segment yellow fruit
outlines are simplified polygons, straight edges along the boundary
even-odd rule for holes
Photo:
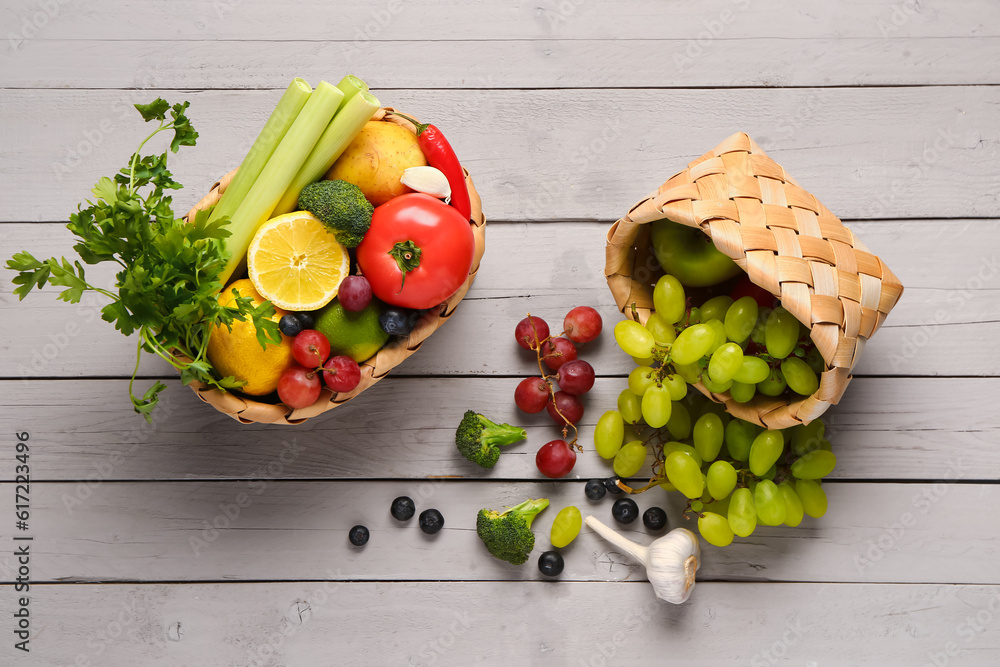
[[[297,312],[315,310],[328,304],[337,294],[340,285],[349,272],[349,257],[347,248],[338,242],[335,235],[310,213],[303,210],[275,217],[264,223],[256,233],[247,252],[248,274],[256,290],[277,307]]]
[[[400,182],[403,171],[410,167],[425,166],[427,162],[413,132],[394,123],[383,121],[369,121],[326,174],[326,178],[331,180],[340,179],[357,185],[374,206],[379,206],[394,197],[412,191]]]
[[[390,335],[384,332],[378,322],[381,309],[374,301],[361,312],[350,312],[345,310],[339,301],[335,301],[317,314],[315,328],[326,336],[331,346],[331,354],[336,355],[345,355],[360,363],[374,356],[388,341]]]
[[[283,335],[281,344],[268,344],[266,349],[261,347],[256,337],[256,331],[252,321],[235,321],[231,330],[224,326],[216,327],[211,333],[207,348],[207,358],[212,365],[223,377],[232,376],[247,383],[239,390],[245,394],[257,396],[267,394],[276,390],[282,372],[294,363],[292,352],[292,339]],[[231,294],[234,287],[241,296],[251,297],[256,305],[264,301],[249,279],[242,279],[232,283],[219,294],[218,301],[221,305],[228,305],[236,298]],[[276,307],[276,314],[271,318],[276,321],[287,312]]]

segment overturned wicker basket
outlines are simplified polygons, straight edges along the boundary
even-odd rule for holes
[[[408,336],[393,338],[371,358],[361,363],[361,381],[354,390],[344,393],[336,393],[324,387],[317,402],[306,408],[295,410],[281,403],[262,402],[238,393],[226,392],[195,382],[190,385],[200,399],[241,423],[248,424],[256,422],[291,425],[302,423],[307,419],[333,409],[357,396],[383,378],[391,370],[417,351],[425,340],[449,319],[473,283],[485,250],[485,223],[480,198],[467,171],[466,179],[472,206],[471,224],[475,239],[475,251],[469,276],[459,290],[432,312],[421,318]],[[193,207],[188,216],[217,203],[237,170],[233,170],[213,185],[209,193]],[[395,123],[415,132],[414,126],[398,116],[386,114],[392,108],[382,108],[376,114],[372,120]]]
[[[846,226],[779,166],[746,133],[736,133],[668,180],[652,195],[637,203],[608,233],[605,275],[620,310],[629,318],[645,323],[653,309],[652,286],[662,272],[651,250],[649,223],[664,219],[701,229],[720,251],[732,258],[749,276],[752,282],[779,298],[782,306],[811,329],[811,337],[826,363],[817,391],[811,396],[795,400],[758,396],[743,405],[732,400],[728,392],[714,394],[698,382],[697,389],[725,407],[731,415],[777,430],[816,419],[842,398],[866,341],[877,331],[904,291],[900,282],[880,258],[870,253]]]

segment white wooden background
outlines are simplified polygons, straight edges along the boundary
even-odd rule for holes
[[[380,1],[168,0],[3,0],[0,9],[0,247],[4,258],[25,247],[42,256],[71,249],[63,221],[95,180],[121,166],[145,131],[128,105],[156,97],[189,101],[200,145],[181,152],[170,167],[187,188],[175,197],[182,212],[241,158],[291,76],[337,81],[347,71],[365,78],[382,101],[440,124],[474,176],[489,220],[488,251],[476,284],[452,321],[385,381],[345,407],[295,429],[238,425],[199,403],[161,363],[143,362],[141,376],[171,385],[151,427],[131,412],[125,391],[135,347],[99,319],[97,301],[71,307],[43,294],[17,304],[7,271],[0,274],[0,392],[3,444],[0,468],[0,663],[22,665],[594,665],[995,665],[1000,663],[1000,427],[995,406],[1000,386],[1000,87],[1000,6],[993,0],[701,0]],[[691,160],[737,130],[747,131],[886,260],[907,287],[903,300],[868,347],[846,399],[827,415],[840,463],[829,484],[830,512],[795,529],[768,528],[725,550],[707,546],[694,597],[677,607],[660,604],[638,570],[586,530],[566,552],[566,571],[557,582],[542,581],[533,562],[513,567],[486,555],[473,531],[476,510],[540,495],[610,518],[610,500],[590,509],[581,482],[610,472],[591,450],[581,455],[571,480],[544,482],[534,468],[533,452],[555,432],[546,419],[515,414],[511,390],[533,366],[512,344],[512,325],[528,310],[556,322],[574,305],[596,305],[611,325],[617,315],[602,276],[604,232],[631,204]],[[13,435],[32,434],[32,653],[13,649]],[[456,456],[452,432],[466,407],[527,425],[530,437],[486,473]],[[629,366],[608,337],[585,350],[601,377],[588,400],[587,424],[612,405]],[[388,517],[388,503],[402,493],[443,512],[447,527],[433,539]],[[363,551],[349,547],[346,528],[362,521],[373,533]],[[678,504],[658,491],[638,498],[641,508],[664,503],[677,524]],[[543,548],[554,512],[535,523]],[[242,492],[251,500],[236,516],[231,506]]]

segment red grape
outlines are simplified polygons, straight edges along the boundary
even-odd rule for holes
[[[364,276],[352,275],[345,278],[341,284],[338,291],[338,299],[340,303],[346,311],[357,312],[364,310],[371,303],[372,297],[372,289],[368,280]]]
[[[576,396],[564,391],[557,391],[554,396],[555,403],[551,398],[547,403],[546,408],[551,418],[560,426],[565,426],[567,420],[572,424],[576,424],[582,419],[584,412],[584,407],[580,399]],[[562,418],[556,411],[556,405],[563,416]]]
[[[559,369],[565,362],[573,360],[577,358],[577,351],[575,347],[568,339],[560,337],[554,337],[543,343],[541,350],[542,355],[542,359],[549,368],[553,370]]]
[[[593,308],[585,306],[581,306],[571,309],[564,319],[564,329],[566,337],[577,343],[589,342],[597,338],[601,332],[603,324],[600,314]]]
[[[540,377],[532,377],[524,379],[520,382],[515,390],[514,397],[517,407],[526,413],[533,414],[541,412],[546,406],[550,398],[549,384]]]
[[[575,395],[581,395],[589,391],[593,386],[595,379],[595,372],[592,366],[586,361],[576,359],[565,363],[559,368],[557,379],[560,389],[567,393]]]
[[[358,363],[348,356],[340,355],[331,357],[324,366],[323,377],[328,387],[337,392],[349,392],[359,385],[361,377],[361,372]]]
[[[537,349],[539,342],[545,339],[549,336],[550,329],[546,322],[538,317],[531,316],[523,319],[516,325],[515,332],[515,337],[518,345],[524,349],[529,350]]]
[[[550,478],[560,478],[566,476],[574,467],[576,460],[576,452],[565,440],[559,439],[548,442],[539,449],[536,455],[536,465],[542,474]]]
[[[319,373],[312,369],[297,365],[293,365],[284,371],[280,377],[277,389],[279,399],[288,406],[295,409],[304,408],[313,405],[320,395],[321,388]]]
[[[292,350],[295,360],[302,366],[313,369],[320,367],[330,354],[330,344],[324,334],[312,329],[301,331],[293,340]]]

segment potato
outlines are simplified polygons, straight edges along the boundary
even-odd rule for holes
[[[427,163],[415,135],[409,130],[394,123],[382,121],[369,121],[327,173],[326,178],[331,180],[340,179],[357,185],[372,204],[377,207],[394,197],[412,191],[399,182],[404,170],[410,167],[423,166]]]

